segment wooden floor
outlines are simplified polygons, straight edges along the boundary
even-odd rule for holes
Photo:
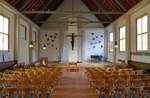
[[[55,89],[51,98],[99,98],[96,95],[95,91],[94,89],[90,87],[90,84],[85,73],[85,69],[83,68],[76,68],[70,67],[72,68],[67,67],[69,68],[63,68],[62,71],[62,76],[58,84]]]

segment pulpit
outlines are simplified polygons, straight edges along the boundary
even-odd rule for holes
[[[42,66],[48,66],[48,57],[44,56],[46,57],[41,57],[40,61]]]

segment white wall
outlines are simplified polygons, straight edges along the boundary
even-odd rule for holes
[[[36,47],[32,50],[29,49],[28,45],[29,43],[32,39],[32,31],[39,31],[39,27],[33,23],[28,19],[11,6],[3,0],[0,0],[0,14],[4,15],[10,19],[10,25],[9,29],[10,33],[9,38],[9,52],[0,52],[0,59],[2,59],[2,53],[5,55],[9,55],[9,56],[6,61],[17,60],[20,62],[31,63],[29,62],[34,61],[38,60],[38,41]],[[127,26],[127,48],[128,52],[122,53],[117,50],[116,59],[129,60],[144,62],[150,63],[150,58],[149,56],[129,55],[133,52],[136,52],[136,19],[140,16],[144,14],[148,14],[149,17],[150,15],[150,0],[144,0],[138,4],[133,8],[114,22],[107,27],[105,29],[105,36],[109,36],[108,35],[109,32],[114,32],[115,34],[114,38],[119,39],[119,30],[120,26],[125,25]],[[51,57],[48,57],[52,60],[59,60],[60,58],[60,52],[62,51],[66,51],[62,53],[64,53],[67,51],[67,47],[65,47],[65,44],[61,45],[62,41],[64,38],[63,42],[66,42],[65,37],[66,39],[65,35],[67,34],[67,24],[50,24],[46,23],[42,25],[41,31],[54,33],[53,31],[60,33],[64,32],[62,33],[64,34],[60,34],[60,36],[65,36],[62,38],[58,38],[57,44],[59,48],[57,52],[49,47],[49,50],[46,50],[52,52],[52,53]],[[20,39],[20,24],[25,24],[27,28],[27,40],[22,42],[22,44],[18,44],[21,42]],[[71,10],[71,0],[65,0],[63,3],[56,11],[66,11]],[[75,10],[79,10],[81,9],[86,11],[90,11],[89,10],[80,0],[75,0]],[[108,52],[107,43],[105,45],[105,55],[108,61],[114,62],[114,52]],[[98,27],[96,28],[100,28],[103,27],[101,23],[97,24],[89,24],[80,26],[79,34],[82,35],[82,27],[93,28]],[[60,16],[53,15],[46,21],[51,21],[61,19]],[[94,15],[87,15],[86,17],[90,19],[92,21],[98,21]],[[105,37],[105,41],[108,42],[108,37]],[[42,42],[43,38],[40,38],[39,42]],[[149,24],[149,29],[148,33],[150,33],[150,26]],[[149,45],[149,50],[147,51],[150,51],[150,42]],[[49,56],[49,52],[45,54]],[[65,56],[64,61],[68,58],[66,57]],[[149,35],[149,43],[150,41],[150,34]],[[37,33],[37,40],[39,35]],[[54,52],[55,56],[52,56]],[[148,18],[149,20],[150,22],[150,18]],[[90,32],[90,30],[88,31],[86,32]],[[42,32],[40,32],[41,34],[42,36]],[[41,45],[39,48],[41,49]],[[61,42],[58,41],[61,40]],[[24,54],[26,55],[21,55]],[[84,54],[83,57],[84,59]]]
[[[39,46],[39,43],[38,45],[39,41],[39,32],[37,28],[33,27],[31,29],[32,35],[31,33],[32,37],[31,39],[34,43],[33,42],[34,46],[31,50],[31,58],[32,60],[30,61],[34,62],[38,60],[39,58],[38,59],[39,55],[39,48],[38,50]]]
[[[141,16],[145,14],[149,14],[147,15],[150,16],[150,10],[149,12],[150,6],[150,1],[148,0],[144,0],[142,1],[134,7],[131,9],[129,11],[119,18],[114,22],[111,24],[106,28],[105,27],[105,32],[107,33],[113,31],[114,31],[114,39],[115,37],[117,42],[119,45],[119,28],[124,25],[126,26],[126,33],[127,37],[126,44],[127,42],[126,46],[126,50],[128,51],[124,52],[120,52],[119,49],[119,48],[115,51],[117,52],[116,55],[116,62],[119,59],[127,61],[129,60],[141,62],[150,63],[149,58],[150,60],[150,56],[146,56],[134,55],[135,54],[132,54],[137,52],[136,47],[136,19]],[[109,53],[109,52],[107,48],[108,55],[106,52],[108,60],[109,61],[114,61],[112,55],[115,53],[113,52],[114,53]],[[149,41],[147,42],[150,42],[150,29],[150,25],[148,25]],[[148,51],[150,51],[150,43],[148,45]],[[108,44],[108,40],[107,40],[107,44],[106,45]],[[149,20],[150,22],[150,18],[148,18]],[[110,36],[106,37],[108,38]],[[113,29],[115,30],[112,30]]]
[[[47,24],[46,22],[42,25],[41,30],[42,31],[48,30],[53,31],[53,30],[56,31],[61,32],[61,36],[63,36],[59,39],[61,40],[60,45],[60,51],[58,52],[61,52],[61,60],[62,62],[66,62],[70,60],[70,61],[74,60],[77,61],[81,61],[82,57],[81,49],[82,49],[82,34],[83,36],[82,28],[103,28],[103,25],[101,23],[89,24],[83,24],[83,23],[78,25],[77,32],[74,32],[70,31],[73,33],[75,33],[81,36],[81,37],[77,38],[75,38],[75,47],[76,51],[72,51],[71,48],[70,38],[67,38],[66,35],[68,35],[70,32],[69,30],[68,32],[68,23],[48,23],[48,21],[68,21],[68,18],[72,16],[70,15],[53,15],[48,18],[50,19],[47,19]],[[64,2],[60,5],[56,11],[71,11],[72,9],[71,0],[64,0]],[[89,10],[84,3],[80,0],[74,0],[74,10],[77,11],[81,10],[84,11],[89,11]],[[92,15],[80,16],[79,17],[78,15],[79,19],[87,18],[90,19],[86,21],[98,21],[98,20],[95,16],[91,14]],[[72,55],[67,55],[69,54],[74,54]]]
[[[29,31],[30,33],[29,29],[30,27],[29,23],[21,19],[18,21],[20,21],[19,26],[19,41],[18,39],[19,43],[19,52],[18,50],[19,54],[18,63],[23,63],[28,64],[29,62]]]
[[[148,51],[150,51],[150,24],[149,26],[150,22],[150,16],[149,18],[150,14],[150,9],[149,11],[150,7],[150,3],[146,4],[148,5],[143,6],[143,8],[142,8],[131,15],[131,16],[130,20],[132,24],[131,27],[131,33],[132,31],[131,36],[132,39],[131,44],[131,52],[136,52],[136,37],[133,36],[136,36],[136,19],[141,16],[147,14],[148,16]],[[150,56],[146,56],[132,55],[131,58],[132,60],[137,61],[143,62],[150,63]]]
[[[112,62],[114,61],[114,51],[112,52],[111,53],[108,49],[108,43],[109,39],[108,41],[109,37],[109,33],[113,32],[113,35],[115,33],[114,28],[114,26],[112,24],[110,27],[109,25],[106,29],[105,27],[105,57],[107,61]],[[115,37],[114,36],[114,38],[115,38]]]
[[[15,24],[14,26],[15,20],[15,14],[10,11],[0,3],[0,15],[4,15],[4,16],[9,18],[9,24],[10,22],[9,27],[9,51],[7,52],[0,52],[1,55],[0,56],[1,56],[3,55],[1,54],[8,56],[9,58],[8,59],[6,58],[7,59],[3,61],[7,61],[14,60],[14,46],[15,40],[14,42],[15,36],[14,38],[15,30]],[[0,57],[1,58],[3,57],[1,57]],[[1,63],[1,60],[0,61]]]
[[[61,36],[61,62],[66,63],[64,62],[68,62],[69,57],[70,56],[66,55],[67,54],[69,50],[68,49],[68,44],[64,44],[68,42],[66,35],[67,29],[65,32],[64,30],[61,34],[62,38]]]
[[[1,14],[9,18],[10,22],[9,29],[9,52],[3,52],[4,55],[9,55],[9,60],[7,57],[7,61],[17,60],[20,62],[18,63],[25,62],[27,64],[31,62],[32,60],[30,59],[32,55],[30,52],[29,47],[30,46],[28,46],[31,39],[30,36],[32,30],[31,29],[31,28],[35,28],[37,32],[38,30],[39,32],[39,27],[30,20],[23,15],[19,12],[13,7],[3,0],[0,0],[0,14]],[[19,27],[21,26],[19,25],[24,25],[26,26],[27,36],[27,40],[21,40],[21,37],[23,37],[23,34],[20,32],[23,32],[23,29]],[[38,55],[36,55],[35,59],[33,60],[38,60]],[[0,58],[3,58],[1,57],[2,52],[0,52]],[[38,54],[38,52],[37,50],[35,54],[37,54]],[[38,39],[38,35],[37,33],[37,37]],[[4,62],[2,61],[0,60],[0,62]]]
[[[119,35],[120,31],[120,27],[125,26],[126,26],[126,37],[128,33],[127,30],[128,29],[126,25],[127,25],[126,20],[124,19],[121,20],[123,21],[119,21],[117,22],[115,28],[116,26],[115,30],[116,28],[115,32],[116,30],[115,34],[116,32],[115,37],[116,40],[118,45],[119,46],[120,42],[119,43],[120,37],[120,33]],[[121,52],[118,46],[118,48],[116,50],[116,63],[119,59],[123,60],[126,60],[127,58],[126,59],[127,55],[127,41],[128,41],[126,38],[126,51],[125,52]]]

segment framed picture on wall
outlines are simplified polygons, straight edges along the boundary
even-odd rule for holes
[[[27,40],[27,27],[25,25],[21,24],[20,25],[20,38],[26,40]]]

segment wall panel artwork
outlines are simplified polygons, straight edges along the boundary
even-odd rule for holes
[[[100,34],[99,32],[92,32],[90,38],[91,36],[92,40],[88,40],[92,43],[88,46],[89,48],[89,50],[91,50],[95,48],[97,48],[99,50],[103,50],[103,47],[104,43],[102,43],[104,39],[103,37],[103,33]],[[94,55],[94,54],[93,53],[93,55]]]
[[[86,30],[84,34],[84,60],[89,61],[91,61],[91,56],[94,55],[100,56],[103,58],[100,60],[103,60],[104,56],[104,30],[102,29],[103,30],[99,29],[101,30]]]
[[[50,48],[56,48],[54,49],[58,48],[56,44],[58,43],[56,43],[58,39],[58,33],[45,33],[43,39],[44,37],[43,41],[44,39],[43,44],[44,45],[45,45]]]
[[[48,31],[42,31],[40,41],[40,51],[41,49],[40,54],[42,58],[42,56],[47,56],[50,62],[51,61],[58,61],[60,56],[59,55],[60,41],[59,36],[59,32],[57,31],[50,31],[46,30]],[[42,47],[45,46],[46,46],[46,50],[43,50]]]

